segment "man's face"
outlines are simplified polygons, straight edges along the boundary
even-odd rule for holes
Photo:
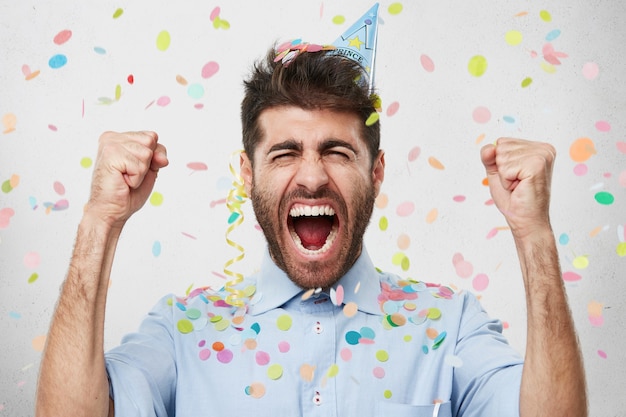
[[[301,288],[329,287],[348,271],[361,253],[362,238],[372,213],[374,200],[378,193],[384,176],[384,154],[380,152],[373,165],[366,145],[361,137],[361,122],[356,115],[325,110],[304,110],[297,107],[278,107],[264,110],[258,119],[264,136],[255,149],[254,168],[246,154],[242,156],[241,173],[252,201],[256,217],[267,239],[270,253],[274,261]]]

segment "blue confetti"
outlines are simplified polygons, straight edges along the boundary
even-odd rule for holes
[[[556,30],[553,30],[546,35],[546,41],[550,42],[556,39],[560,36],[561,32],[559,29],[554,29]]]
[[[48,63],[51,68],[53,69],[57,69],[63,67],[67,62],[67,58],[65,55],[61,54],[56,54],[58,55],[55,55],[51,58],[50,59]]]

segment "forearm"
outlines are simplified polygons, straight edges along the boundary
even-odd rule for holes
[[[62,415],[81,416],[107,416],[109,407],[109,390],[104,361],[103,341],[106,298],[112,262],[120,230],[112,229],[96,219],[86,215],[79,226],[76,242],[71,262],[52,321],[42,359],[37,396],[36,415],[43,417]]]
[[[587,416],[586,384],[581,354],[561,275],[555,241],[551,230],[548,228],[542,231],[517,240],[516,243],[525,284],[527,305],[527,324],[528,330],[525,362],[520,395],[520,413],[522,417],[547,416]]]

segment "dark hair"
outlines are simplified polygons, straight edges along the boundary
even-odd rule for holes
[[[244,81],[245,93],[241,106],[242,135],[244,150],[253,162],[255,146],[264,138],[258,122],[259,115],[266,109],[282,106],[296,106],[305,110],[322,109],[356,114],[362,121],[362,136],[367,145],[372,163],[378,154],[380,143],[380,128],[379,121],[367,126],[366,121],[375,110],[376,95],[371,94],[365,82],[358,82],[366,77],[363,69],[357,62],[339,55],[333,50],[301,53],[287,65],[274,61],[276,55],[273,47],[268,52],[265,58],[256,62],[249,78]]]

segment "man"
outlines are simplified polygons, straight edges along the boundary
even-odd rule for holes
[[[103,329],[107,287],[116,245],[125,222],[146,202],[160,169],[168,164],[165,148],[154,132],[106,133],[101,136],[90,198],[81,221],[69,271],[55,312],[42,361],[37,402],[37,416],[101,416],[294,415],[381,416],[585,416],[587,408],[583,365],[565,295],[548,211],[554,148],[547,144],[504,138],[480,150],[494,201],[507,220],[517,247],[527,296],[528,332],[525,361],[505,343],[499,323],[489,318],[472,295],[401,278],[375,270],[362,239],[384,177],[385,158],[379,147],[379,124],[367,122],[376,106],[359,65],[335,53],[314,48],[283,62],[272,52],[253,69],[242,106],[244,152],[241,159],[241,174],[269,247],[260,271],[234,289],[241,298],[229,304],[231,292],[198,289],[185,298],[167,297],[160,301],[138,330],[105,356],[103,349]]]

